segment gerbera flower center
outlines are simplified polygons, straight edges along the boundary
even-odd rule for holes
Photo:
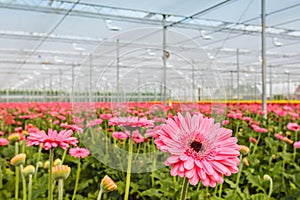
[[[195,141],[193,141],[190,145],[190,146],[194,151],[198,152],[203,150],[203,146],[201,142]]]

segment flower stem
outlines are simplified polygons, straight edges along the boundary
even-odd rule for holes
[[[25,153],[26,149],[26,140],[23,140],[21,143],[21,152],[24,153]]]
[[[73,200],[75,199],[78,186],[79,179],[80,175],[81,167],[81,161],[79,160],[77,168],[76,180],[73,194],[72,199]]]
[[[98,194],[97,200],[101,200],[103,191],[103,190],[101,186],[99,193]]]
[[[63,200],[63,182],[64,180],[63,179],[59,179],[58,182],[58,200]]]
[[[292,149],[294,150],[293,155],[293,160],[295,163],[296,155],[296,148]],[[295,136],[294,140],[296,143],[298,139],[297,136],[298,131],[295,131]]]
[[[151,181],[152,179],[152,187],[154,187],[155,183],[155,175],[156,163],[156,159],[154,158],[155,152],[155,146],[153,149],[153,159],[154,157],[153,162],[152,175],[151,179],[152,177]]]
[[[268,199],[271,199],[271,197],[273,189],[273,182],[272,178],[268,175],[264,175],[263,179],[266,180],[268,180],[270,183],[270,187],[268,195]]]
[[[34,175],[34,179],[36,179],[38,171],[40,158],[41,156],[42,147],[40,144],[38,151],[37,159],[36,164],[36,170]]]
[[[285,189],[286,190],[285,180],[284,176],[285,166],[285,158],[283,158],[282,165],[282,185],[283,189],[285,192],[286,193]],[[287,144],[285,143],[284,142],[283,153],[282,151],[283,157],[284,157],[286,153]]]
[[[133,147],[132,139],[130,137],[129,139],[129,153],[128,158],[127,171],[126,182],[125,193],[124,200],[128,200],[129,194],[130,184],[131,168],[132,161],[132,157],[133,151],[132,153]]]
[[[241,157],[243,157],[241,153],[240,157],[240,161],[239,170],[237,175],[236,184],[235,190],[233,196],[235,195],[239,187],[239,183],[242,170],[244,163],[243,162],[243,158]]]
[[[65,149],[62,156],[62,160],[61,164],[62,166],[65,159],[67,152],[68,149]]]
[[[32,174],[29,174],[29,178],[28,189],[28,200],[31,200],[32,196]]]
[[[18,200],[19,188],[19,167],[16,166],[15,169],[15,199]]]
[[[235,132],[235,137],[238,137],[238,134],[240,121],[237,121],[237,124]]]
[[[219,190],[219,198],[221,198],[222,192],[223,183],[222,185],[221,183]]]
[[[3,186],[3,179],[2,168],[0,165],[0,190]]]
[[[53,179],[52,174],[53,161],[54,153],[54,149],[51,148],[50,150],[49,161],[49,171],[48,186],[48,200],[53,200],[53,196],[52,183],[52,177]]]
[[[19,143],[17,142],[15,142],[15,154],[16,156],[19,152]]]
[[[180,200],[185,200],[186,198],[187,193],[188,189],[189,182],[187,178],[185,176],[183,183],[182,190],[181,191]]]
[[[261,134],[260,132],[257,140],[257,143],[255,144],[252,152],[251,155],[255,155],[254,154],[257,148],[259,142],[260,140]]]
[[[22,173],[23,169],[23,165],[20,165],[20,171],[22,180],[23,192],[23,200],[27,200],[27,196],[26,185],[26,180],[24,174]]]

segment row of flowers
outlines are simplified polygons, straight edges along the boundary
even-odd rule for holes
[[[35,197],[52,199],[55,197],[63,198],[63,182],[58,180],[65,180],[71,172],[71,181],[75,183],[73,188],[65,187],[65,198],[100,199],[103,191],[98,188],[103,188],[103,180],[90,175],[105,176],[107,174],[114,178],[117,184],[110,182],[117,191],[104,195],[106,199],[131,198],[143,199],[149,196],[151,199],[176,198],[177,193],[180,193],[181,199],[212,196],[214,198],[234,198],[234,199],[254,198],[256,196],[273,198],[297,195],[297,190],[292,188],[300,187],[298,152],[300,145],[297,134],[300,128],[299,124],[300,105],[269,105],[266,114],[260,110],[260,104],[240,104],[239,106],[225,104],[175,104],[165,107],[159,104],[146,103],[119,105],[99,103],[92,110],[83,103],[77,105],[76,113],[74,107],[67,103],[36,104],[36,103],[27,103],[27,104],[0,104],[0,145],[3,146],[1,154],[1,167],[7,166],[4,161],[12,157],[11,164],[16,166],[15,172],[9,165],[6,171],[1,171],[1,193],[7,198],[18,198],[19,182],[23,183],[23,174],[26,175],[26,171],[32,171]],[[105,143],[98,143],[105,146],[107,152],[109,143],[128,151],[127,169],[122,172],[111,169],[94,158],[95,156],[90,156],[89,148],[92,154],[97,154],[97,148],[92,148],[94,142],[105,136]],[[166,153],[168,156],[164,164],[168,167],[147,174],[132,174],[133,153],[148,153],[155,149]],[[26,167],[20,171],[20,164],[15,164],[14,157],[25,154],[31,160],[22,162],[22,169],[25,164]],[[39,192],[42,181],[48,180],[48,189]],[[12,193],[11,183],[7,179],[14,175],[14,193]],[[41,169],[41,161],[48,162],[48,169]],[[57,194],[54,192],[54,180],[59,182]],[[81,141],[90,138],[91,148]],[[27,195],[25,186],[22,187],[22,199]],[[210,189],[208,187],[204,190],[198,189],[202,186],[210,186],[215,189]],[[173,191],[165,188],[173,184]],[[150,176],[150,186],[146,177]],[[288,184],[293,186],[291,189],[285,186]],[[17,180],[21,173],[22,181]],[[178,176],[184,179],[170,178]],[[61,158],[56,163],[54,158]],[[266,120],[263,115],[267,114],[268,118]],[[71,168],[77,169],[75,173]],[[273,180],[278,182],[273,184]],[[190,183],[193,187],[188,187]],[[265,183],[270,182],[269,186]]]

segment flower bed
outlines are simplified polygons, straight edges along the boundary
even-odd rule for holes
[[[260,104],[250,103],[214,104],[210,103],[188,104],[173,103],[165,107],[158,103],[134,103],[124,104],[98,103],[91,105],[84,103],[73,105],[69,103],[18,103],[0,104],[0,156],[0,199],[140,199],[269,199],[297,199],[300,195],[300,155],[299,118],[300,104],[272,104],[267,106],[267,113],[262,112]]]

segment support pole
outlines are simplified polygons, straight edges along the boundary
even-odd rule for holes
[[[116,71],[117,75],[116,73],[117,78],[116,76],[117,80],[117,95],[116,93],[117,97],[117,102],[119,102],[120,84],[120,77],[119,72],[120,64],[119,66],[120,61],[119,54],[119,39],[116,40],[116,46],[117,44],[116,49],[116,61],[117,73]]]
[[[287,88],[288,92],[288,103],[290,103],[290,95],[291,97],[290,92],[290,72],[288,72],[287,75],[287,82],[288,90]]]
[[[73,63],[72,65],[72,80],[71,85],[72,83],[71,90],[71,94],[70,101],[73,102],[74,102],[74,87],[75,79],[74,81],[75,77],[74,69],[75,67]]]
[[[60,71],[59,76],[59,85],[58,100],[61,101],[62,101],[61,96],[62,98],[62,71],[60,68],[59,73]]]
[[[269,99],[271,104],[272,102],[272,95],[273,97],[272,90],[272,67],[270,66],[269,65],[270,69],[270,75],[269,80],[270,80],[269,84],[271,84],[269,86],[270,94],[268,95],[270,95]]]
[[[261,45],[262,51],[261,49],[262,59],[262,111],[266,112],[267,102],[266,104],[267,99],[266,92],[266,60],[265,53],[266,55],[265,44],[265,0],[261,0],[261,29],[262,27],[261,36]],[[264,116],[265,120],[267,118],[267,114],[265,112]]]
[[[194,103],[196,101],[195,94],[196,90],[195,92],[195,67],[194,62],[193,60],[192,67],[192,96],[193,94],[192,99]]]
[[[236,57],[237,61],[236,59],[237,65],[237,100],[238,106],[239,108],[240,100],[240,77],[239,62],[239,49],[237,49],[236,52]]]
[[[166,32],[167,26],[165,25],[166,15],[163,15],[163,45],[162,43],[163,47],[163,75],[162,80],[163,78],[162,82],[163,92],[163,103],[165,107],[167,105],[166,88],[166,63],[167,59],[166,54]]]
[[[93,96],[92,93],[92,62],[93,64],[92,59],[92,54],[90,54],[90,59],[89,74],[89,103],[92,103]]]

